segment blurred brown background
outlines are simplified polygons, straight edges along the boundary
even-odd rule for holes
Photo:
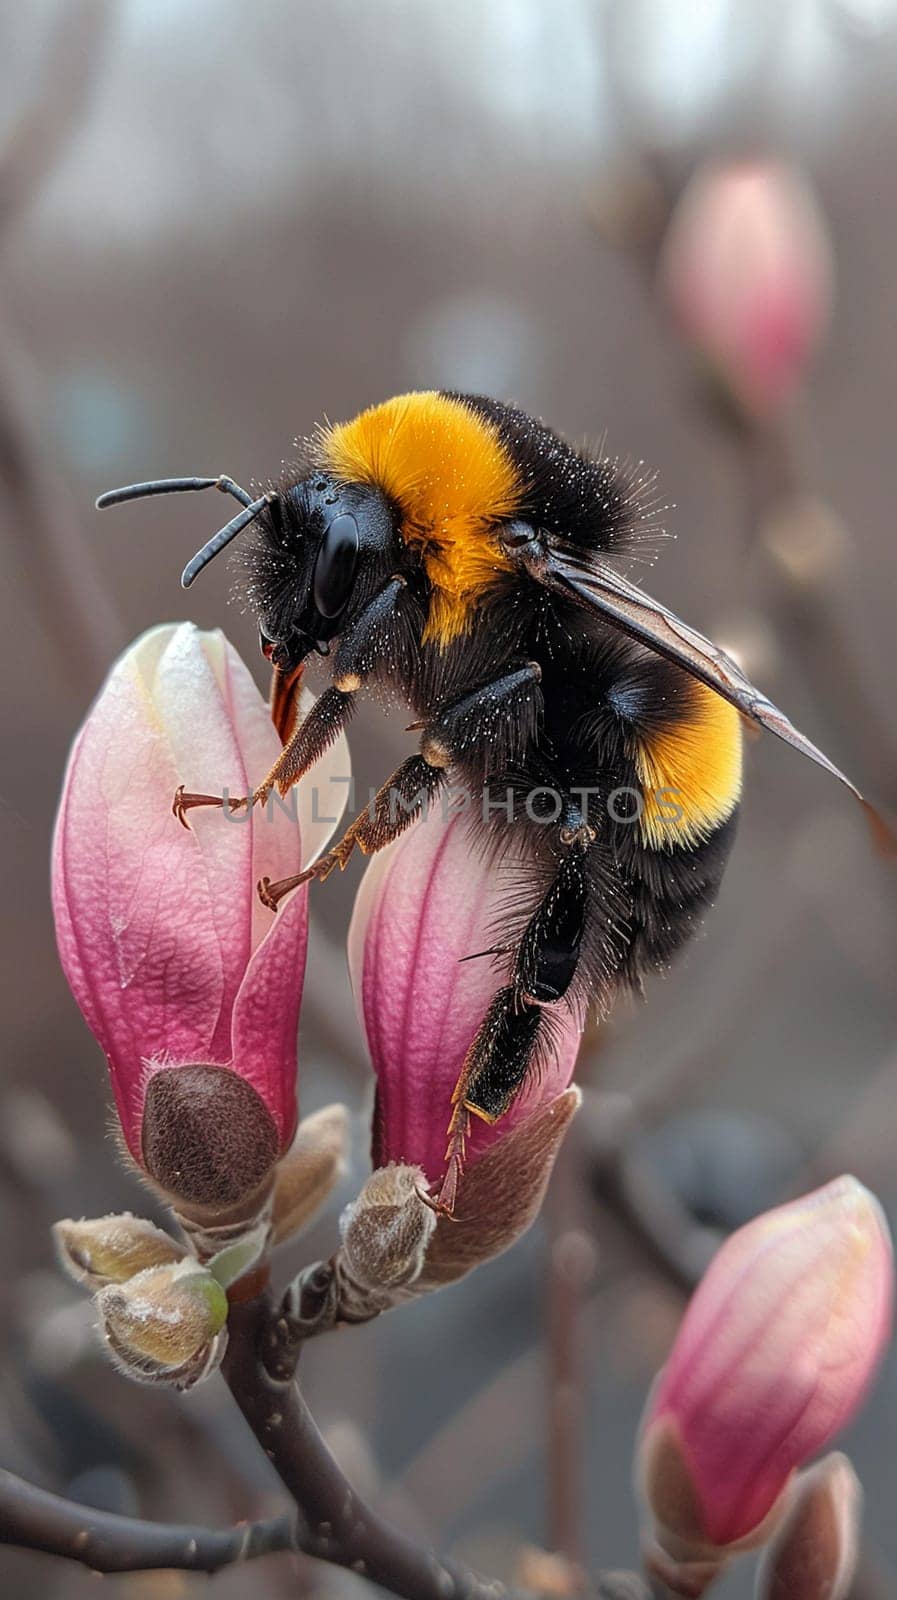
[[[110,1508],[220,1523],[281,1501],[217,1380],[186,1399],[135,1389],[109,1371],[92,1342],[89,1306],[55,1272],[47,1231],[54,1218],[149,1204],[115,1166],[101,1060],[57,969],[47,890],[48,839],[67,746],[113,655],[145,626],[190,615],[257,658],[252,620],[227,607],[230,577],[218,562],[187,599],[177,585],[183,562],[221,520],[218,498],[149,503],[96,517],[92,499],[102,488],[141,477],[227,470],[243,482],[276,472],[295,435],[409,387],[456,386],[512,399],[576,438],[587,436],[656,465],[674,532],[649,587],[697,625],[738,648],[763,685],[868,793],[897,802],[894,645],[897,160],[897,5],[891,0],[703,0],[453,0],[120,0],[0,4],[0,491],[3,736],[3,1071],[0,1083],[0,1200],[2,1204],[0,1451],[4,1463],[46,1485]],[[310,1347],[304,1363],[308,1396],[349,1473],[404,1523],[498,1573],[513,1573],[521,1546],[583,1536],[594,1564],[631,1565],[636,1551],[629,1462],[638,1413],[676,1322],[684,1284],[720,1228],[849,1167],[877,1192],[894,1218],[897,1093],[894,876],[874,854],[847,794],[771,739],[751,745],[743,825],[717,910],[671,976],[621,1013],[583,1055],[587,1104],[548,1218],[514,1253],[445,1295]],[[837,274],[834,326],[786,445],[826,518],[798,528],[781,502],[782,441],[738,426],[710,401],[654,294],[652,255],[670,198],[704,155],[760,149],[791,154],[811,171],[832,232]],[[369,1087],[341,950],[359,868],[313,893],[314,936],[300,1044],[305,1108],[345,1097],[356,1111],[356,1175],[364,1170]],[[846,1442],[867,1493],[865,1600],[895,1592],[897,1541],[893,1511],[897,1365]],[[214,1580],[221,1596],[359,1589],[351,1577],[278,1558]],[[0,1555],[3,1596],[87,1596],[96,1581],[80,1569],[8,1552]],[[373,710],[353,725],[353,759],[362,784],[378,780],[409,739]],[[583,1470],[548,1405],[552,1383],[570,1362],[583,1422]],[[105,1580],[109,1595],[170,1597],[205,1592],[205,1579],[166,1575]],[[329,1251],[349,1184],[282,1271]],[[747,1570],[720,1587],[731,1600],[749,1593]],[[642,1113],[615,1123],[633,1092]]]

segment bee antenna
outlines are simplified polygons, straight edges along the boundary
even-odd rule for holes
[[[131,500],[171,493],[198,491],[214,488],[237,499],[244,508],[209,540],[185,567],[181,580],[183,588],[189,588],[197,576],[221,550],[225,547],[277,497],[270,492],[254,500],[250,494],[226,474],[216,477],[190,477],[147,481],[104,492],[96,501],[97,510]]]
[[[248,525],[267,507],[277,498],[273,494],[267,493],[248,505],[212,537],[189,562],[182,573],[181,584],[184,589],[189,588],[201,571]]]

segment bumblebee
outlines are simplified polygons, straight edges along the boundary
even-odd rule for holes
[[[408,703],[420,742],[332,850],[304,874],[258,888],[270,909],[300,883],[344,867],[354,850],[375,853],[402,832],[450,783],[483,800],[476,812],[485,843],[513,866],[513,889],[499,943],[484,953],[500,966],[500,985],[464,1064],[451,1110],[441,1205],[453,1208],[470,1118],[500,1119],[551,1042],[552,1011],[561,1004],[605,1013],[617,992],[667,964],[715,898],[734,837],[742,782],[742,719],[768,729],[859,792],[745,677],[732,659],[623,575],[653,518],[643,478],[614,462],[573,448],[552,429],[512,406],[479,396],[437,391],[401,395],[317,433],[297,467],[255,499],[228,477],[161,480],[109,492],[97,506],[153,494],[216,488],[238,499],[243,509],[189,561],[183,587],[250,525],[244,584],[273,673],[272,712],[284,745],[276,764],[242,805],[263,804],[275,787],[282,795],[313,766],[371,688]],[[332,682],[303,721],[296,720],[297,686],[311,652],[327,657]],[[173,808],[185,826],[190,808],[222,801],[181,788]]]

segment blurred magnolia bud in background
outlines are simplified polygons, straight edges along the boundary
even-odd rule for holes
[[[220,632],[204,634],[188,624],[157,627],[139,638],[114,666],[76,741],[68,766],[54,838],[53,899],[61,963],[85,1018],[106,1053],[122,1133],[131,1156],[185,1217],[205,1223],[253,1221],[268,1201],[278,1160],[289,1150],[297,1124],[297,1029],[307,938],[306,891],[297,891],[274,919],[256,900],[258,878],[293,874],[323,847],[345,798],[345,785],[330,782],[349,773],[345,742],[340,740],[315,772],[315,792],[295,804],[230,815],[225,805],[194,812],[191,829],[180,828],[171,813],[175,788],[184,781],[213,794],[244,795],[266,773],[281,748],[266,706],[245,665]]]
[[[799,172],[778,161],[747,161],[703,167],[695,174],[675,208],[660,255],[659,286],[687,340],[749,416],[768,417],[782,408],[794,395],[829,322],[832,293],[832,259],[825,223],[809,184]]]
[[[442,1179],[453,1094],[469,1048],[503,978],[486,952],[493,946],[510,880],[481,852],[465,815],[443,816],[437,807],[370,863],[359,890],[349,935],[349,961],[354,993],[377,1081],[371,1155],[376,1167],[402,1166],[422,1169],[421,1188]],[[459,1277],[476,1265],[508,1248],[536,1217],[560,1143],[579,1102],[579,1092],[568,1088],[581,1036],[580,1020],[563,1004],[556,1008],[550,1051],[503,1116],[492,1126],[473,1117],[454,1218],[439,1218],[416,1287],[431,1288]]]
[[[184,1257],[186,1251],[165,1232],[146,1220],[125,1213],[92,1220],[65,1219],[55,1224],[52,1231],[60,1263],[74,1280],[94,1290],[109,1284],[123,1282],[142,1270],[175,1263]]]
[[[862,1490],[849,1459],[835,1452],[798,1477],[789,1500],[788,1509],[765,1554],[756,1589],[757,1600],[847,1600],[857,1563],[862,1502]]]
[[[101,1290],[96,1298],[100,1329],[116,1364],[127,1375],[139,1381],[160,1383],[180,1389],[190,1388],[214,1370],[224,1353],[228,1304],[225,1290],[212,1273],[191,1259],[176,1265],[154,1268],[141,1272],[124,1284],[111,1285]]]
[[[637,1455],[638,1482],[649,1516],[645,1531],[645,1563],[676,1593],[699,1595],[731,1554],[765,1541],[785,1507],[783,1495],[795,1469],[823,1449],[851,1419],[867,1391],[891,1334],[893,1263],[888,1226],[876,1199],[853,1177],[842,1177],[812,1194],[759,1216],[732,1235],[717,1253],[689,1305],[667,1363],[656,1384],[642,1426]]]

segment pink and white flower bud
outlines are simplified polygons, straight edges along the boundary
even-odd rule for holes
[[[891,1334],[894,1259],[887,1224],[877,1200],[853,1177],[843,1177],[807,1196],[762,1215],[735,1233],[717,1253],[689,1305],[670,1356],[650,1400],[639,1443],[638,1466],[643,1494],[654,1519],[653,1538],[680,1561],[698,1560],[716,1550],[760,1541],[768,1535],[793,1471],[822,1450],[852,1418],[868,1390]]]
[[[355,998],[378,1084],[371,1151],[375,1169],[394,1163],[420,1168],[431,1185],[443,1176],[453,1093],[468,1050],[497,990],[508,980],[485,952],[507,935],[502,910],[509,886],[501,866],[484,858],[463,813],[444,818],[438,806],[370,863],[359,890],[349,936],[349,964]],[[493,1126],[473,1117],[455,1220],[441,1219],[429,1246],[420,1284],[431,1288],[460,1276],[482,1260],[507,1248],[535,1219],[562,1138],[580,1100],[577,1091],[568,1089],[581,1036],[581,1020],[562,1004],[556,1007],[550,1048],[507,1111]]]
[[[306,893],[296,892],[275,918],[258,903],[254,886],[263,874],[276,878],[294,873],[323,847],[345,797],[345,783],[330,791],[331,778],[348,775],[346,745],[340,743],[316,774],[317,802],[230,814],[225,805],[193,812],[189,831],[172,817],[172,797],[181,782],[210,793],[246,794],[269,769],[280,748],[266,705],[241,659],[223,636],[185,624],[156,627],[137,640],[113,667],[75,742],[64,783],[53,848],[53,900],[61,962],[78,1004],[107,1058],[121,1131],[132,1157],[181,1208],[211,1215],[233,1209],[268,1182],[273,1165],[290,1146],[297,1122],[296,1038],[307,938]]]
[[[463,813],[446,818],[437,807],[371,861],[358,892],[348,940],[349,967],[357,1006],[377,1080],[377,1104],[373,1132],[374,1166],[395,1162],[421,1166],[432,1183],[442,1174],[453,1092],[469,1047],[496,991],[507,981],[487,954],[507,926],[500,913],[509,886],[498,866],[484,858]],[[579,1021],[564,1007],[558,1007],[556,1040],[547,1059],[496,1125],[474,1119],[468,1147],[468,1166],[539,1108],[555,1099],[569,1084],[581,1036]]]
[[[792,398],[828,323],[832,296],[831,251],[823,218],[807,181],[795,170],[778,162],[748,161],[702,168],[691,181],[674,212],[661,255],[660,286],[687,338],[725,383],[738,403],[753,416],[771,416]]]

